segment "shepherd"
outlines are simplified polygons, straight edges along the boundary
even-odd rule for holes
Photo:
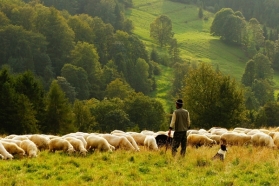
[[[190,116],[188,111],[184,109],[183,108],[183,101],[180,99],[179,99],[175,102],[176,106],[176,110],[173,112],[171,122],[169,128],[168,136],[170,137],[171,133],[171,132],[174,128],[174,132],[172,142],[172,155],[173,157],[176,155],[178,147],[181,145],[181,149],[180,154],[182,157],[185,157],[186,152],[187,140],[187,131],[190,127]]]

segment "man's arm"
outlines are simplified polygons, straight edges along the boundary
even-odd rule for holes
[[[188,122],[187,120],[188,125],[188,129],[190,129],[190,124],[191,126],[190,120],[190,116],[188,111],[188,119],[187,117]]]

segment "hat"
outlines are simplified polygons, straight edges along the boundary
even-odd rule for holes
[[[176,104],[183,105],[183,101],[180,99],[179,98],[176,102]]]

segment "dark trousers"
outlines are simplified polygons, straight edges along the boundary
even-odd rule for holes
[[[181,145],[181,149],[180,153],[184,158],[186,151],[187,140],[186,131],[175,131],[173,136],[172,145],[172,155],[175,156],[177,152],[178,147]]]

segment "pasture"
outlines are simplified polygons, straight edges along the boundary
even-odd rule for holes
[[[47,151],[43,151],[39,153],[37,158],[26,158],[0,161],[0,185],[39,185],[50,186],[103,185],[135,185],[139,186],[156,185],[190,185],[209,186],[213,185],[217,186],[242,185],[278,185],[279,181],[279,151],[265,147],[254,147],[250,146],[238,147],[236,146],[228,147],[228,151],[224,161],[210,159],[218,152],[219,145],[211,147],[204,147],[197,148],[187,147],[186,157],[184,159],[177,155],[174,159],[171,155],[170,147],[166,152],[164,146],[158,151],[148,151],[142,147],[140,152],[136,152],[120,150],[112,152],[95,152],[84,157],[77,155],[67,155],[63,153],[56,152],[55,154]]]
[[[279,182],[278,160],[279,156],[279,151],[270,149],[265,147],[229,147],[226,158],[223,162],[219,160],[210,160],[220,147],[216,145],[211,148],[207,147],[194,148],[188,147],[185,159],[178,157],[172,158],[170,149],[165,153],[164,147],[157,151],[148,151],[143,149],[139,152],[134,152],[119,150],[111,153],[105,152],[97,152],[83,157],[76,155],[71,156],[61,153],[50,153],[47,151],[40,152],[37,158],[28,158],[9,160],[1,160],[1,164],[0,169],[1,173],[0,178],[0,185],[41,185],[50,186],[59,185],[63,186],[86,185],[206,185],[210,186],[213,184],[217,186],[234,185],[277,185]]]
[[[167,15],[172,21],[174,36],[177,40],[179,47],[181,57],[185,60],[191,62],[208,62],[225,74],[230,76],[238,81],[240,81],[245,69],[246,63],[249,59],[246,57],[244,52],[239,47],[227,45],[220,41],[218,37],[214,37],[210,35],[210,27],[215,14],[205,11],[204,12],[204,16],[208,19],[199,19],[198,14],[199,8],[193,5],[185,4],[163,0],[133,0],[134,7],[129,9],[125,13],[127,18],[131,19],[133,21],[134,29],[133,33],[139,37],[143,42],[145,44],[148,51],[155,47],[159,53],[163,53],[167,51],[167,48],[160,48],[152,38],[150,38],[150,25],[159,15]],[[168,68],[163,68],[162,75],[156,78],[158,85],[158,93],[154,93],[153,95],[162,95],[162,90],[166,91],[165,94],[170,90],[172,77]],[[276,93],[278,93],[279,87],[279,72],[274,72],[274,78]],[[165,105],[169,105],[168,96],[165,101],[161,97],[157,98]]]

